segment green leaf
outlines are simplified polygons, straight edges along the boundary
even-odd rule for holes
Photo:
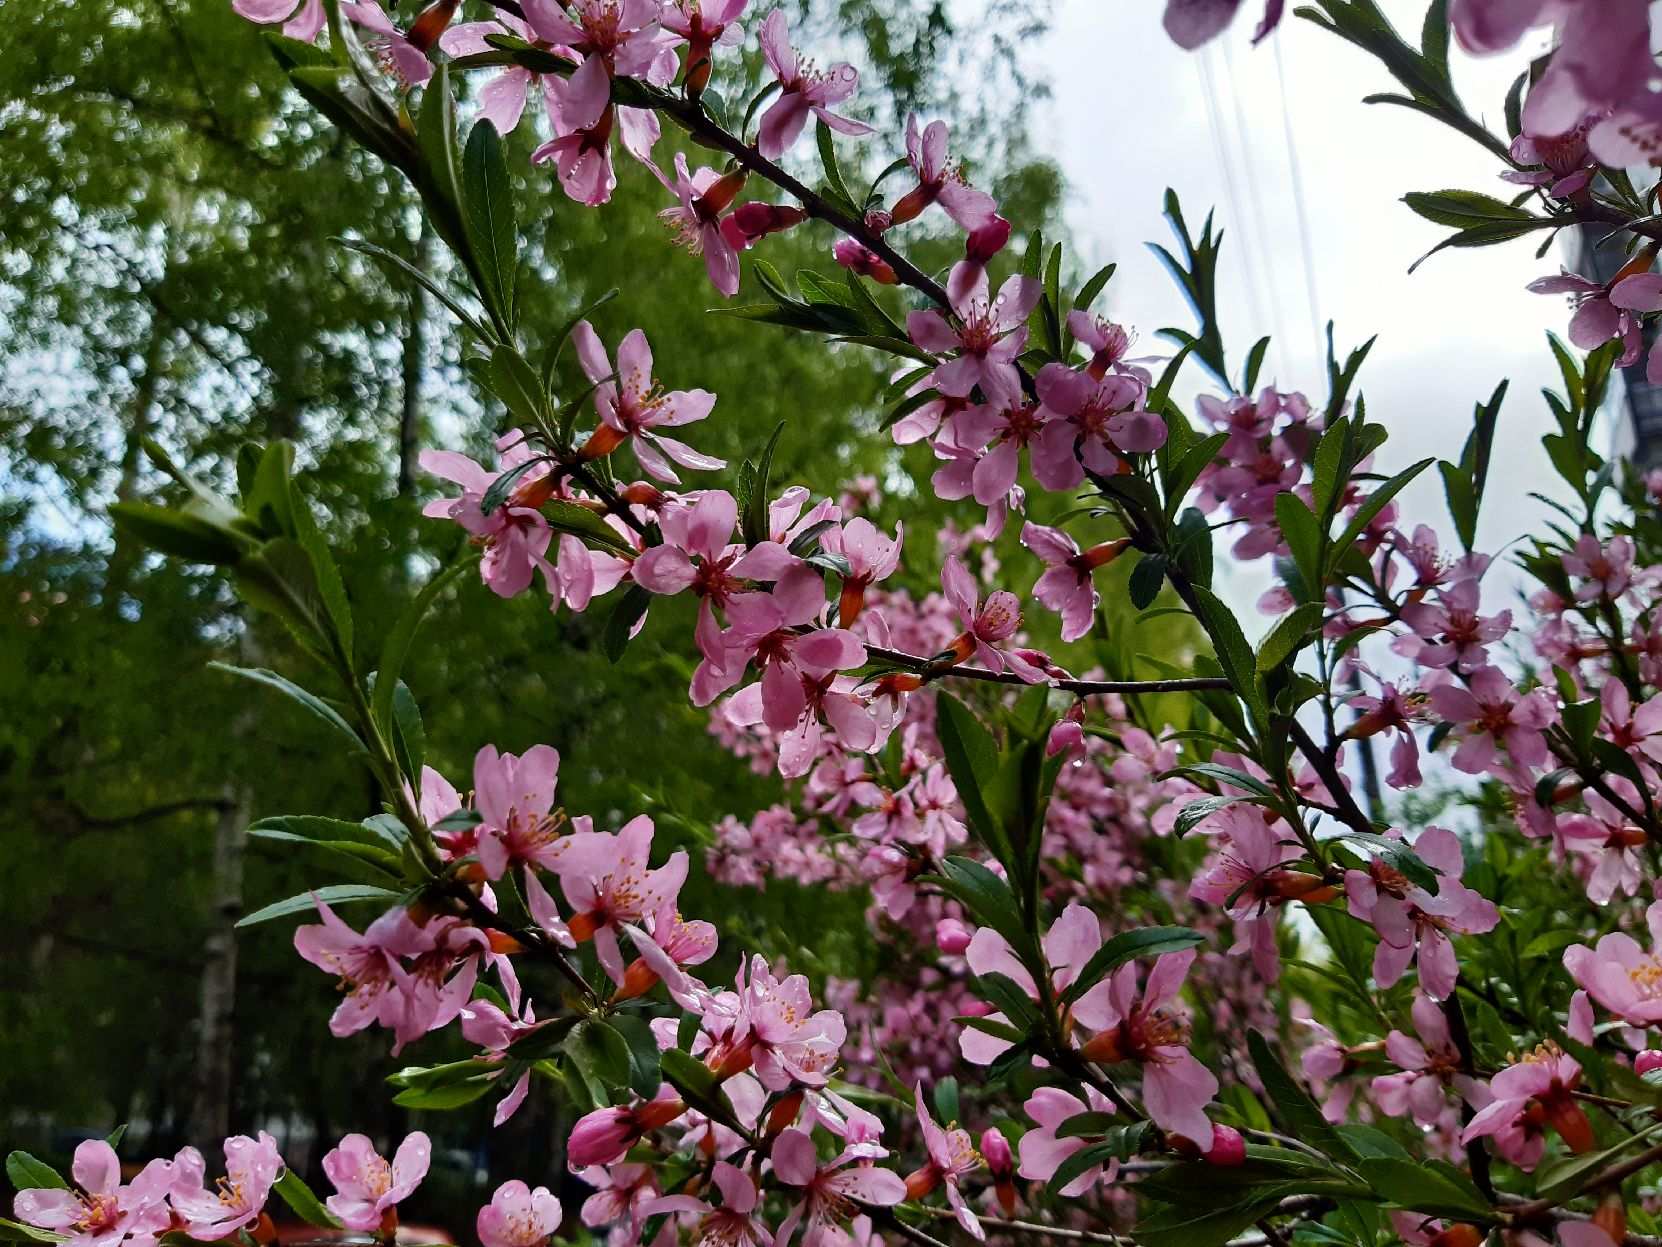
[[[1111,263],[1099,270],[1085,283],[1079,289],[1072,302],[1072,310],[1087,311],[1114,275],[1118,265]]]
[[[1248,1046],[1252,1061],[1266,1094],[1279,1112],[1290,1134],[1334,1159],[1346,1163],[1354,1162],[1356,1155],[1349,1143],[1326,1120],[1317,1104],[1286,1070],[1262,1033],[1255,1029],[1248,1032]]]
[[[846,185],[835,151],[833,133],[823,121],[816,121],[816,141],[827,183],[832,194],[851,215],[858,216],[860,211]]]
[[[1167,564],[1163,557],[1144,553],[1133,568],[1128,580],[1128,593],[1133,606],[1140,610],[1148,608],[1157,598],[1164,584]]]
[[[663,1076],[681,1095],[688,1104],[709,1115],[725,1116],[719,1085],[713,1072],[699,1060],[678,1049],[669,1049],[661,1054],[660,1060]]]
[[[1494,1218],[1494,1209],[1470,1181],[1451,1169],[1444,1171],[1418,1161],[1379,1157],[1362,1159],[1356,1166],[1366,1181],[1382,1199],[1405,1208],[1432,1215],[1453,1217],[1463,1221],[1491,1222]]]
[[[1006,939],[1022,962],[1031,968],[1035,958],[1034,943],[1027,932],[1010,886],[980,863],[966,858],[947,858],[941,861],[941,888],[960,900],[981,926],[989,926]]]
[[[1323,606],[1316,602],[1305,602],[1280,619],[1261,645],[1256,660],[1259,669],[1266,672],[1273,671],[1292,658],[1312,639],[1322,620]]]
[[[405,894],[383,887],[353,884],[324,886],[272,903],[244,917],[235,924],[239,929],[283,917],[315,910],[316,901],[320,900],[332,907],[374,901],[389,906],[402,900]]]
[[[1346,830],[1337,838],[1347,841],[1365,845],[1389,865],[1405,876],[1411,883],[1432,894],[1438,891],[1438,873],[1421,859],[1405,842],[1380,835]]]
[[[1589,1152],[1558,1157],[1541,1166],[1535,1173],[1535,1194],[1537,1198],[1564,1202],[1574,1197],[1590,1177],[1644,1142],[1654,1141],[1659,1127],[1653,1126],[1627,1137],[1614,1146]]]
[[[1006,974],[990,972],[984,975],[973,976],[971,982],[972,989],[1004,1016],[1014,1026],[1025,1035],[1039,1024],[1039,1016],[1035,1004],[1024,989]]]
[[[1274,508],[1277,525],[1288,544],[1302,583],[1303,595],[1306,599],[1320,600],[1324,580],[1322,549],[1325,534],[1319,521],[1307,505],[1294,493],[1285,492],[1275,495]]]
[[[481,295],[509,332],[515,325],[515,298],[517,263],[516,222],[511,183],[498,132],[491,122],[482,119],[473,125],[463,155],[464,225],[482,282]]]
[[[6,1161],[6,1171],[8,1179],[16,1190],[37,1189],[69,1189],[69,1183],[53,1168],[26,1151],[14,1150],[8,1154]]]
[[[1088,1111],[1076,1114],[1064,1120],[1053,1132],[1056,1138],[1101,1136],[1116,1125],[1123,1124],[1113,1111]]]
[[[1199,824],[1219,811],[1231,805],[1251,799],[1233,795],[1221,795],[1205,797],[1188,803],[1179,811],[1174,824],[1174,831],[1177,836],[1182,837],[1195,829]]]
[[[293,1169],[285,1168],[282,1174],[273,1185],[272,1189],[279,1195],[293,1212],[304,1221],[314,1226],[335,1229],[343,1228],[341,1222],[317,1197]]]
[[[981,842],[1008,871],[1013,871],[1012,847],[1004,828],[994,816],[987,798],[986,787],[998,770],[997,746],[991,734],[959,700],[949,693],[937,693],[937,729],[945,761],[972,830]]]
[[[292,500],[292,521],[297,541],[311,565],[312,581],[332,633],[337,662],[344,663],[348,676],[355,672],[355,650],[353,614],[338,565],[331,550],[318,527],[306,499],[296,493]]]
[[[580,505],[561,499],[550,499],[540,510],[553,530],[576,536],[592,549],[633,558],[635,549],[596,512]]]
[[[1396,474],[1375,489],[1356,511],[1334,545],[1332,558],[1338,559],[1346,551],[1381,510],[1408,484],[1434,462],[1435,458],[1425,458]]]
[[[371,257],[395,269],[416,282],[432,295],[482,343],[494,346],[498,341],[494,332],[484,326],[473,313],[461,305],[455,295],[438,285],[431,276],[402,257],[382,247],[360,240],[336,237],[336,242],[346,248]]]
[[[1256,383],[1271,340],[1268,334],[1258,340],[1250,350],[1243,371],[1242,393],[1250,396],[1256,387]]]
[[[0,1217],[0,1241],[60,1243],[69,1241],[67,1235],[43,1229],[6,1218]]]
[[[649,606],[651,594],[637,584],[631,584],[619,598],[608,617],[602,634],[601,647],[608,660],[615,663],[621,658],[628,644],[632,631]]]
[[[1116,1158],[1115,1148],[1104,1141],[1082,1147],[1063,1160],[1046,1184],[1047,1191],[1058,1195],[1068,1186],[1084,1174]]]
[[[423,620],[444,591],[467,568],[475,564],[472,548],[465,545],[459,555],[431,577],[399,616],[382,645],[371,701],[372,714],[384,731],[390,728],[393,698],[406,657]]]
[[[249,828],[250,838],[281,843],[296,843],[348,861],[360,872],[369,871],[368,877],[382,882],[394,884],[400,882],[402,861],[398,855],[382,847],[351,840],[322,840],[276,827],[256,827]]]
[[[488,382],[488,388],[505,404],[516,423],[540,429],[547,424],[549,417],[548,399],[541,376],[513,346],[505,344],[496,347],[491,354],[488,367],[475,375]],[[506,495],[505,487],[496,501],[498,506]],[[485,507],[482,500],[480,508],[488,513],[493,507]]]
[[[577,1024],[562,1046],[590,1084],[598,1083],[611,1092],[620,1092],[630,1086],[631,1070],[630,1046],[622,1034],[610,1024],[597,1018],[589,1018]]]
[[[1206,936],[1189,928],[1177,926],[1145,927],[1123,932],[1105,942],[1088,960],[1073,983],[1068,986],[1062,997],[1064,1003],[1072,1004],[1116,969],[1134,959],[1182,951],[1203,944]]]
[[[609,1018],[610,1024],[625,1040],[628,1053],[628,1087],[640,1096],[649,1099],[656,1094],[662,1082],[659,1048],[649,1022],[638,1014],[618,1013]]]
[[[438,1111],[446,1111],[465,1106],[479,1099],[492,1089],[496,1081],[496,1074],[494,1070],[489,1074],[482,1073],[458,1081],[430,1087],[416,1086],[407,1088],[393,1097],[393,1103],[405,1108]]]
[[[363,743],[355,731],[340,714],[318,697],[276,673],[262,668],[246,668],[215,661],[207,664],[212,668],[276,689],[304,707],[317,719],[345,737],[360,753],[364,748]]]
[[[294,445],[286,440],[277,440],[267,447],[259,460],[254,476],[252,491],[242,499],[245,511],[266,536],[295,536],[292,479]]]
[[[1412,192],[1403,196],[1403,202],[1417,214],[1435,223],[1464,229],[1498,223],[1535,222],[1541,220],[1534,214],[1490,195],[1468,190],[1446,190],[1439,192]]]
[[[117,527],[156,551],[187,561],[218,566],[235,565],[246,547],[231,531],[190,512],[134,501],[112,503],[109,512]]]
[[[744,500],[741,517],[742,531],[747,545],[754,545],[769,538],[769,493],[772,464],[775,450],[785,427],[785,422],[781,421],[775,428],[757,461],[748,496]]]
[[[1255,719],[1260,723],[1267,721],[1267,710],[1259,684],[1256,658],[1242,631],[1235,613],[1208,589],[1197,585],[1192,590],[1199,610],[1200,620],[1212,642],[1220,664],[1233,689],[1253,711]]]

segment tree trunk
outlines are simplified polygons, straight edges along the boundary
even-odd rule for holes
[[[412,493],[421,422],[421,386],[425,369],[429,307],[426,292],[419,282],[411,280],[408,294],[406,331],[403,344],[401,404],[399,430],[397,492],[401,498]],[[413,260],[414,266],[423,273],[430,273],[432,262],[432,236],[427,217],[423,214]]]
[[[247,791],[231,781],[224,788],[226,803],[215,821],[212,872],[212,907],[209,933],[204,944],[197,1044],[189,1135],[192,1141],[202,1145],[221,1139],[230,1133],[234,1063],[237,950],[235,925],[243,913],[243,864],[247,815]]]

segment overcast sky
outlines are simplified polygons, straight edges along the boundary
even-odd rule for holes
[[[1366,55],[1290,13],[1276,34],[1255,49],[1248,40],[1258,0],[1247,0],[1234,28],[1199,54],[1182,53],[1160,32],[1160,0],[1058,0],[1057,21],[1034,56],[1053,92],[1034,129],[1066,173],[1068,222],[1086,261],[1120,264],[1111,288],[1113,315],[1139,330],[1146,345],[1161,326],[1193,324],[1174,286],[1143,242],[1167,237],[1160,211],[1163,187],[1174,187],[1194,228],[1212,205],[1225,231],[1220,314],[1235,370],[1258,335],[1275,335],[1262,379],[1319,399],[1326,390],[1320,326],[1333,319],[1340,349],[1380,334],[1361,378],[1370,416],[1392,431],[1380,465],[1392,471],[1426,455],[1457,456],[1477,402],[1505,376],[1513,383],[1501,420],[1478,542],[1491,551],[1524,531],[1546,509],[1526,498],[1529,489],[1547,489],[1549,470],[1538,441],[1551,420],[1538,391],[1558,378],[1543,335],[1568,323],[1564,302],[1524,291],[1525,282],[1558,266],[1557,252],[1536,261],[1534,241],[1439,253],[1410,277],[1408,266],[1450,231],[1416,217],[1399,200],[1406,191],[1462,187],[1505,196],[1496,161],[1475,143],[1418,114],[1387,105],[1364,105],[1361,96],[1396,87],[1383,68]],[[1470,59],[1454,49],[1454,74],[1469,109],[1500,132],[1504,93],[1529,54]],[[1403,495],[1405,518],[1450,530],[1434,470]],[[1398,30],[1418,32],[1426,0],[1382,0]],[[1249,599],[1268,579],[1264,566],[1234,575],[1232,596]]]

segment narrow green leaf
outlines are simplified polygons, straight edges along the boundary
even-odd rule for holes
[[[270,904],[244,917],[235,924],[239,929],[283,917],[315,910],[317,899],[333,907],[373,901],[389,906],[401,900],[404,894],[387,888],[367,885],[329,885]]]

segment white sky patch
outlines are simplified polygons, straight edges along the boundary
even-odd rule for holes
[[[1273,37],[1254,49],[1247,40],[1260,6],[1248,0],[1232,29],[1199,54],[1184,53],[1164,37],[1159,0],[1059,0],[1055,22],[1031,57],[1053,94],[1036,116],[1035,137],[1063,169],[1072,246],[1086,272],[1112,259],[1119,267],[1103,306],[1138,333],[1141,348],[1158,351],[1155,329],[1193,326],[1187,306],[1144,241],[1168,241],[1160,200],[1166,185],[1175,189],[1196,232],[1210,207],[1226,236],[1221,257],[1219,314],[1235,374],[1258,336],[1275,335],[1260,381],[1322,399],[1326,390],[1322,327],[1331,318],[1340,354],[1376,332],[1380,337],[1359,378],[1370,418],[1392,431],[1378,466],[1392,472],[1423,456],[1457,457],[1477,403],[1509,376],[1478,535],[1479,548],[1494,551],[1533,527],[1547,511],[1528,491],[1555,492],[1540,438],[1552,425],[1539,389],[1561,384],[1543,334],[1568,325],[1564,301],[1527,293],[1526,282],[1559,266],[1558,251],[1535,260],[1536,240],[1438,254],[1410,277],[1407,267],[1451,231],[1415,216],[1399,201],[1405,192],[1465,188],[1510,198],[1497,161],[1474,142],[1406,108],[1361,103],[1363,95],[1398,89],[1383,66],[1290,12]],[[1504,135],[1503,102],[1511,81],[1545,40],[1501,57],[1476,59],[1453,50],[1455,78],[1470,111]],[[1453,542],[1439,479],[1432,468],[1400,496],[1404,523],[1429,522]],[[1221,560],[1230,597],[1247,606],[1270,581],[1267,560],[1247,567]],[[1416,42],[1426,0],[1383,0],[1382,7],[1409,40]],[[1496,603],[1520,577],[1497,568],[1490,590]]]

